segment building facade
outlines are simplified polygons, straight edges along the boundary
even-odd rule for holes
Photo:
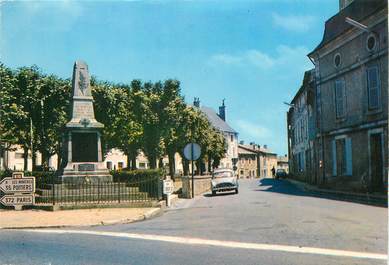
[[[277,159],[277,169],[281,169],[285,170],[285,172],[289,173],[289,160],[287,155],[283,156],[278,156]]]
[[[262,147],[252,142],[248,145],[245,145],[242,141],[238,147],[239,162],[238,163],[238,170],[237,175],[241,178],[271,177],[273,167],[276,171],[279,168],[278,163],[277,154],[272,152],[268,149],[266,145]]]
[[[238,134],[226,121],[226,107],[223,99],[222,105],[219,107],[219,111],[217,114],[212,108],[204,106],[200,106],[200,100],[196,97],[193,105],[201,110],[205,115],[213,127],[223,134],[227,144],[226,148],[226,152],[225,157],[221,159],[219,167],[222,168],[226,168],[233,169],[237,165],[238,159]]]
[[[250,145],[239,144],[238,147],[238,156],[239,158],[237,168],[238,166],[237,172],[237,176],[240,178],[255,178],[259,177],[259,157],[258,152],[259,151],[255,150],[256,146]]]
[[[322,41],[308,56],[315,65],[316,97],[318,105],[316,109],[318,130],[316,140],[317,162],[316,164],[318,183],[331,188],[364,191],[380,192],[385,190],[387,185],[388,147],[387,149],[388,137],[387,122],[388,116],[388,29],[387,25],[388,7],[387,0],[356,0],[352,1],[340,0],[340,11],[326,22],[324,34]]]
[[[302,84],[295,96],[290,103],[291,106],[287,114],[289,164],[289,170],[291,177],[311,183],[316,183],[316,175],[315,165],[316,161],[315,144],[316,132],[317,126],[316,122],[315,85],[314,70],[310,70],[305,72]]]

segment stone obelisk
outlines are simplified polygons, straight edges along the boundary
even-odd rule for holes
[[[103,161],[101,142],[101,130],[105,126],[95,119],[93,104],[93,99],[90,84],[90,78],[87,63],[80,61],[75,61],[73,72],[72,89],[71,112],[71,119],[66,125],[66,129],[64,137],[65,149],[64,159],[65,159],[61,177],[63,182],[75,182],[80,183],[89,182],[93,183],[98,182],[109,182],[113,180]]]

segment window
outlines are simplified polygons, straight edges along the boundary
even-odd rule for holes
[[[233,142],[233,135],[230,136],[231,142]]]
[[[376,36],[374,34],[370,34],[367,38],[366,42],[366,46],[367,50],[371,52],[375,50],[377,41]]]
[[[367,78],[368,98],[368,108],[371,109],[376,109],[380,107],[380,86],[378,69],[377,65],[373,67],[369,67],[367,70]]]
[[[139,163],[139,168],[141,169],[145,169],[146,167],[146,163],[142,162]]]
[[[345,116],[346,103],[345,92],[345,82],[342,80],[338,80],[336,81],[335,82],[335,104],[336,114],[336,118],[341,118]]]
[[[334,139],[332,143],[333,163],[333,175],[336,176],[352,175],[352,145],[351,138],[347,137],[341,137],[343,138]]]
[[[112,170],[112,162],[111,161],[107,161],[106,164],[107,169]]]
[[[341,57],[339,53],[337,53],[336,55],[335,53],[334,60],[334,64],[336,68],[339,68],[341,64]]]
[[[124,163],[122,162],[118,162],[118,170],[122,170],[123,168]]]
[[[23,159],[24,157],[24,153],[15,153],[15,159]]]

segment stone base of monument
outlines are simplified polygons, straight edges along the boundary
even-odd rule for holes
[[[113,178],[109,171],[105,166],[103,162],[99,162],[87,163],[69,163],[63,170],[61,177],[60,177],[63,183],[82,184],[87,184],[85,183],[94,184],[105,182],[112,182]]]

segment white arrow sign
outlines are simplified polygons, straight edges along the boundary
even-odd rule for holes
[[[35,203],[35,199],[33,194],[27,194],[23,195],[7,195],[3,196],[0,200],[0,203],[6,206],[13,206],[28,205],[32,205]]]
[[[35,177],[26,177],[24,178],[5,178],[0,181],[0,190],[4,192],[5,193],[34,193],[35,191]]]

